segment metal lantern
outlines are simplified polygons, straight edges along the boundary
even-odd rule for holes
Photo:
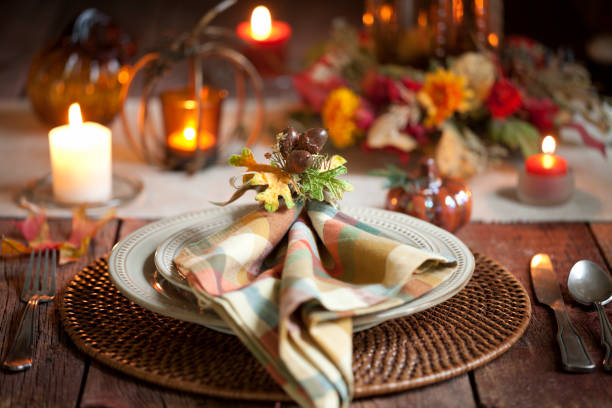
[[[252,146],[260,135],[263,126],[264,116],[263,81],[252,63],[241,53],[221,43],[222,37],[236,38],[232,32],[223,28],[208,25],[216,15],[235,4],[236,0],[225,0],[205,14],[193,30],[179,37],[168,49],[144,55],[130,70],[129,81],[123,89],[122,99],[125,101],[137,75],[143,73],[145,83],[140,100],[138,113],[137,132],[133,132],[129,124],[124,102],[121,114],[122,123],[132,148],[149,163],[168,168],[180,168],[192,173],[215,161],[219,149],[218,120],[220,113],[220,104],[224,94],[203,85],[203,76],[202,67],[205,60],[222,59],[232,64],[236,91],[237,105],[235,118],[236,128],[232,131],[232,135],[237,134],[243,118],[247,83],[251,84],[255,97],[256,105],[255,120],[245,143],[247,147]],[[173,116],[169,101],[180,96],[180,92],[173,95],[162,95],[162,104],[169,104],[164,109],[165,132],[159,132],[151,121],[149,106],[156,86],[166,73],[178,63],[186,60],[190,63],[188,91],[192,94],[184,97],[185,109],[192,113],[189,117],[190,123],[185,129],[183,145],[174,146],[168,129]],[[214,125],[216,133],[211,135],[210,124],[203,123],[203,116],[217,121]],[[217,104],[211,107],[210,103]]]

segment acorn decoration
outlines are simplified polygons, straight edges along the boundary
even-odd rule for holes
[[[432,223],[452,232],[466,224],[470,219],[472,207],[472,199],[470,190],[466,183],[460,179],[440,176],[436,167],[434,159],[428,158],[421,162],[418,174],[411,176],[394,166],[390,166],[385,170],[374,171],[370,174],[386,177],[388,181],[386,187],[390,188],[387,194],[385,208],[394,211],[402,212]]]
[[[239,177],[242,181],[242,185],[237,185],[237,177],[232,178],[230,182],[237,190],[227,202],[217,204],[226,205],[232,202],[249,190],[254,190],[258,192],[255,199],[262,202],[268,211],[273,212],[279,208],[279,196],[287,208],[292,208],[295,200],[300,201],[317,200],[333,206],[343,197],[343,193],[354,189],[347,181],[337,178],[347,173],[346,160],[340,156],[336,155],[329,157],[321,152],[328,139],[328,134],[326,130],[321,128],[313,128],[301,133],[290,127],[277,134],[273,150],[265,155],[270,164],[258,163],[248,148],[243,149],[240,155],[233,155],[229,160],[230,165],[247,168],[247,174]]]
[[[290,127],[283,130],[277,137],[278,150],[285,160],[284,171],[295,174],[302,173],[313,164],[313,156],[320,153],[328,138],[327,130],[320,128],[313,128],[303,133],[299,133],[294,129]]]

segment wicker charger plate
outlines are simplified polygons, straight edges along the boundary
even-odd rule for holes
[[[105,364],[134,377],[170,388],[220,397],[279,401],[290,399],[235,336],[220,333],[199,325],[159,315],[140,307],[121,295],[109,279],[106,260],[100,259],[77,274],[65,291],[60,309],[64,327],[79,349]],[[463,290],[448,301],[420,313],[389,321],[353,335],[353,368],[355,383],[355,398],[400,391],[441,381],[482,365],[500,355],[519,339],[527,327],[531,312],[529,298],[521,284],[502,265],[487,257],[475,253],[476,265],[473,277]]]

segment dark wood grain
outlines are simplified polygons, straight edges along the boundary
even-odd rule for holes
[[[0,372],[0,407],[16,406],[59,407],[72,407],[76,405],[84,373],[86,357],[77,350],[62,329],[56,302],[40,305],[38,313],[33,367],[25,372],[16,373]],[[16,330],[16,320],[23,309],[24,303],[19,301],[19,296],[23,283],[23,278],[27,262],[27,256],[13,259],[3,259],[0,265],[0,355],[4,358]],[[106,253],[115,239],[118,221],[112,221],[104,226],[93,240],[87,254],[77,262],[57,268],[57,288],[59,294],[75,273],[85,265]],[[53,237],[58,240],[68,238],[70,231],[70,220],[52,220],[50,224]],[[0,224],[0,235],[20,238],[17,230],[7,219],[1,219]]]
[[[525,334],[509,351],[493,362],[475,370],[474,375],[478,396],[482,405],[488,407],[593,407],[610,406],[612,399],[612,376],[601,371],[602,352],[599,343],[599,326],[595,312],[574,302],[567,291],[566,283],[570,268],[576,261],[586,258],[603,265],[604,261],[587,226],[576,223],[536,224],[515,224],[509,225],[473,223],[463,228],[458,235],[470,247],[500,261],[522,282],[532,300],[533,313],[531,322]],[[535,301],[529,273],[529,263],[532,256],[539,252],[548,253],[551,257],[570,314],[577,329],[584,339],[591,356],[600,365],[594,374],[570,374],[562,371],[559,350],[555,339],[556,327],[553,315],[549,310]]]
[[[602,253],[606,260],[608,269],[612,268],[612,223],[608,222],[609,223],[592,223],[590,226],[592,232]]]
[[[468,375],[464,374],[444,382],[420,388],[397,394],[393,394],[372,398],[354,401],[350,406],[356,408],[403,407],[424,407],[469,408],[477,406],[475,402],[469,380]]]

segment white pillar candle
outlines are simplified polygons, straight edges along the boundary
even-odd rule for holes
[[[51,161],[54,199],[60,202],[75,204],[91,202],[101,202],[108,201],[112,195],[111,142],[111,130],[104,126],[93,122],[82,122],[81,112],[78,104],[72,104],[69,109],[69,124],[52,129],[49,134],[50,154]]]

